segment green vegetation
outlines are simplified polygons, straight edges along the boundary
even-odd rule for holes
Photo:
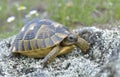
[[[28,0],[30,1],[26,0],[0,0],[0,34],[0,38],[8,37],[17,33],[26,21],[25,17],[27,17],[27,20],[29,20],[36,17],[42,18],[47,18],[54,20],[70,27],[72,27],[76,25],[76,23],[82,25],[90,26],[91,25],[94,23],[101,24],[110,22],[115,20],[119,20],[120,18],[120,0]],[[37,10],[37,13],[30,15],[29,16],[31,10]],[[12,16],[16,18],[10,21],[7,21],[9,17],[11,17]],[[47,16],[45,17],[43,13],[47,13]]]
[[[4,33],[0,34],[0,41],[5,38],[12,36],[14,35],[12,34],[17,34],[18,31],[16,29],[15,31]]]
[[[65,0],[50,0],[50,2],[53,2],[49,5],[49,9],[48,9],[51,14],[51,18],[52,18],[64,24],[71,25],[71,23],[73,23],[77,22],[83,25],[87,25],[88,26],[94,23],[105,23],[109,21],[115,19],[113,20],[120,19],[120,7],[119,9],[120,5],[120,0],[73,0],[69,1]],[[54,8],[52,11],[51,8]]]

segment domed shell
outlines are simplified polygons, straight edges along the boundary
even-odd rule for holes
[[[69,31],[60,24],[56,22],[46,19],[41,20],[37,18],[35,19],[34,19],[26,24],[25,25],[21,30],[17,36],[12,46],[12,52],[21,51],[27,51],[37,49],[43,49],[47,48],[52,47],[60,43],[63,39],[67,37],[69,33]]]

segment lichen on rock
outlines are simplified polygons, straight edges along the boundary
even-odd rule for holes
[[[81,35],[80,36],[88,41],[90,45],[90,47],[87,54],[83,54],[80,49],[76,48],[70,53],[67,54],[56,58],[55,61],[54,61],[45,68],[43,70],[41,65],[42,59],[38,59],[30,58],[22,56],[10,58],[6,57],[12,52],[8,50],[10,49],[11,44],[13,40],[14,42],[15,36],[9,38],[4,40],[0,41],[0,77],[40,77],[111,77],[109,76],[115,77],[119,77],[120,73],[120,67],[119,69],[120,63],[120,30],[116,28],[111,30],[104,30],[93,27],[87,27],[75,30],[73,30],[77,33]]]

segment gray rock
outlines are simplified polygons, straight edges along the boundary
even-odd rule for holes
[[[15,38],[15,36],[5,39],[0,42],[0,77],[119,77],[120,75],[120,35],[120,30],[116,28],[113,30],[101,30],[97,28],[93,27],[86,27],[88,28],[84,28],[75,30],[73,30],[77,33],[82,37],[88,41],[90,45],[89,51],[85,54],[81,53],[81,50],[77,48],[73,49],[71,53],[58,57],[50,64],[45,68],[43,70],[41,65],[42,59],[38,59],[30,58],[22,56],[16,57],[11,58],[7,57],[11,52],[9,49],[11,45]]]
[[[113,61],[112,61],[108,63],[104,66],[102,67],[99,73],[97,73],[95,77],[119,77],[120,75],[120,59],[118,59]]]

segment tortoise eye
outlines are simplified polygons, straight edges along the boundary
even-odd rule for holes
[[[71,35],[68,36],[68,40],[71,42],[73,42],[77,41],[77,37],[76,36],[71,34]]]
[[[68,40],[72,40],[75,39],[71,36],[67,37],[70,39]]]

